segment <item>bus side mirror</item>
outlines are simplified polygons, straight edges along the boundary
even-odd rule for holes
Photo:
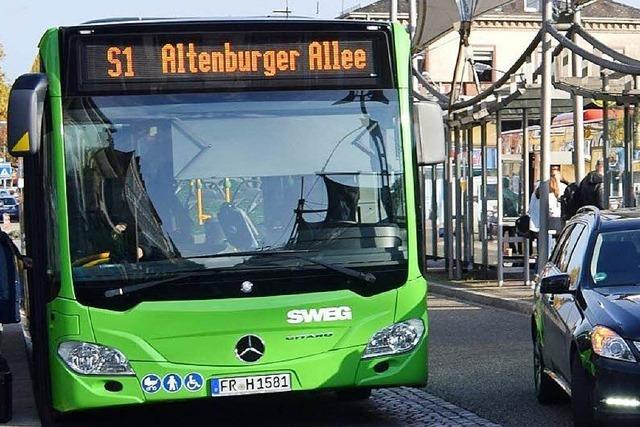
[[[14,82],[9,96],[8,111],[7,143],[11,155],[15,157],[22,157],[37,153],[39,149],[45,98],[48,86],[47,74],[39,73],[23,74]]]
[[[438,104],[434,102],[421,101],[413,104],[413,120],[415,139],[417,146],[417,154],[418,166],[426,166],[445,162],[446,158],[445,135],[445,126],[443,120],[442,110]]]
[[[8,324],[20,322],[19,304],[19,275],[16,254],[12,243],[9,236],[0,231],[0,324]]]

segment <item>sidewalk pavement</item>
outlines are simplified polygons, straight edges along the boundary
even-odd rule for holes
[[[32,390],[31,381],[22,329],[20,325],[5,325],[2,340],[2,346],[1,351],[3,355],[7,360],[12,373],[13,391],[13,419],[6,424],[0,424],[4,427],[37,427],[41,425],[38,416],[35,401]]]
[[[449,280],[447,274],[433,273],[427,275],[427,279],[429,288],[429,292],[466,301],[482,304],[522,313],[528,315],[532,313],[533,307],[533,291],[530,286],[524,285],[522,280],[514,281],[505,281],[502,287],[498,286],[497,281],[485,280]]]

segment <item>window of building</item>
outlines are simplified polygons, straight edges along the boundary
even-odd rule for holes
[[[477,48],[473,47],[473,57],[474,67],[476,72],[478,76],[479,81],[482,83],[493,82],[494,60],[494,48]]]
[[[524,11],[527,12],[540,12],[541,10],[541,4],[540,0],[525,0],[524,3]]]

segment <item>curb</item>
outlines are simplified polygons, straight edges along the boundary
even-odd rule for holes
[[[431,281],[428,281],[428,290],[433,293],[462,300],[499,308],[528,315],[532,314],[534,305],[530,302],[512,299],[506,299],[480,292],[476,292],[454,286],[446,285]]]

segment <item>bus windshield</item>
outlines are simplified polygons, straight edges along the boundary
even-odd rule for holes
[[[68,97],[64,103],[65,157],[71,252],[74,280],[78,286],[89,286],[97,281],[139,279],[197,270],[227,271],[275,267],[262,257],[238,256],[241,252],[284,250],[305,251],[305,256],[351,267],[406,264],[406,213],[402,153],[399,136],[399,103],[395,90],[316,90],[312,91],[271,91]],[[299,259],[283,257],[273,261],[278,268],[300,263]]]

